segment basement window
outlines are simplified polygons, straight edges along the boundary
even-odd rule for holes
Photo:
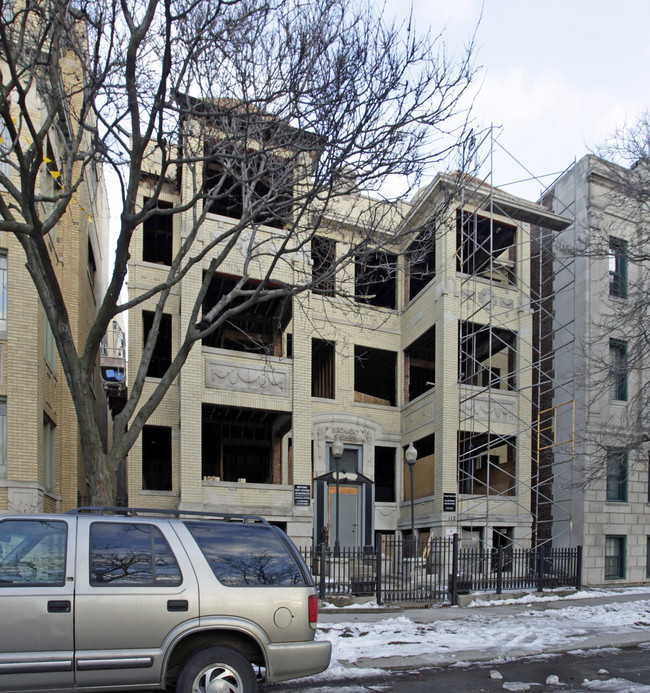
[[[157,490],[168,491],[172,490],[172,442],[171,427],[145,425],[142,430],[142,490]]]
[[[147,377],[158,378],[162,378],[171,364],[172,344],[172,319],[170,314],[163,313],[161,318],[158,337],[152,354],[147,373]],[[152,328],[155,314],[151,311],[142,311],[143,327],[143,349],[146,344],[150,332]]]
[[[355,294],[358,301],[377,307],[396,308],[396,292],[397,284],[396,280],[397,260],[395,255],[382,252],[357,257],[355,261]]]
[[[328,399],[335,399],[335,343],[317,339],[312,339],[312,397],[316,397]]]
[[[457,272],[480,277],[502,284],[515,284],[516,278],[515,268],[516,264],[516,227],[473,213],[457,211]]]
[[[397,356],[396,352],[355,345],[354,382],[354,401],[360,403],[392,406],[396,406],[396,370]]]
[[[173,208],[172,203],[159,200],[156,206],[162,213],[155,213],[143,222],[143,261],[168,266],[172,265],[173,219],[172,214],[164,212]],[[144,203],[148,202],[150,198],[144,198]]]

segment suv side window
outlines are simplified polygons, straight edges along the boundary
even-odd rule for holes
[[[246,525],[194,522],[189,521],[185,524],[203,553],[217,579],[223,584],[229,586],[249,586],[272,585],[294,586],[307,584],[304,576],[292,554],[270,527]]]
[[[90,584],[94,586],[120,585],[127,586],[176,586],[181,584],[182,578],[179,566],[173,553],[162,533],[156,526],[148,524],[129,523],[96,522],[91,525],[90,534]]]
[[[65,582],[66,548],[67,544],[67,523],[59,521],[31,520],[9,520],[0,522],[0,587],[23,586],[62,586]]]

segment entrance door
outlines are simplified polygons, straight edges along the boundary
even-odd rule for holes
[[[358,495],[359,487],[339,486],[339,510],[340,522],[339,539],[341,548],[357,548],[359,543],[358,538],[359,534],[358,519]],[[331,548],[335,545],[336,535],[336,507],[337,497],[335,485],[329,485],[329,540]]]

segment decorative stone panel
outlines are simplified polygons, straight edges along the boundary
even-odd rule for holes
[[[205,369],[205,387],[209,388],[280,397],[290,397],[290,375],[288,370],[283,370],[267,362],[257,365],[246,365],[229,362],[224,362],[206,358]]]

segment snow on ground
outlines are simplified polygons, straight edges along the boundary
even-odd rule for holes
[[[562,589],[558,591],[557,597],[552,591],[546,591],[541,596],[538,592],[534,591],[522,596],[514,598],[506,598],[494,600],[485,600],[478,597],[469,604],[467,608],[520,604],[537,603],[555,601],[593,599],[606,596],[613,593],[612,590],[593,588],[592,589],[578,591],[567,594],[561,594]],[[632,594],[648,594],[648,587],[632,587],[615,590],[615,594],[619,595]]]
[[[373,622],[351,621],[322,624],[317,635],[318,639],[328,639],[332,644],[332,663],[328,670],[314,678],[360,678],[381,673],[380,669],[358,668],[357,664],[362,660],[365,667],[372,666],[374,659],[380,668],[382,658],[397,657],[408,667],[408,658],[420,655],[434,656],[439,655],[471,659],[470,653],[489,651],[496,661],[511,658],[513,651],[518,651],[520,656],[527,654],[540,654],[553,649],[579,649],[585,639],[594,636],[601,636],[607,645],[607,634],[620,634],[648,630],[650,626],[650,598],[646,600],[590,605],[571,606],[546,610],[521,610],[515,613],[501,615],[491,614],[489,609],[477,609],[467,613],[465,617],[427,622],[417,622],[404,613]],[[594,690],[636,693],[650,693],[650,687],[630,684],[631,688],[594,688],[603,681],[584,683],[585,690]],[[607,591],[600,591],[594,596],[603,596]]]

